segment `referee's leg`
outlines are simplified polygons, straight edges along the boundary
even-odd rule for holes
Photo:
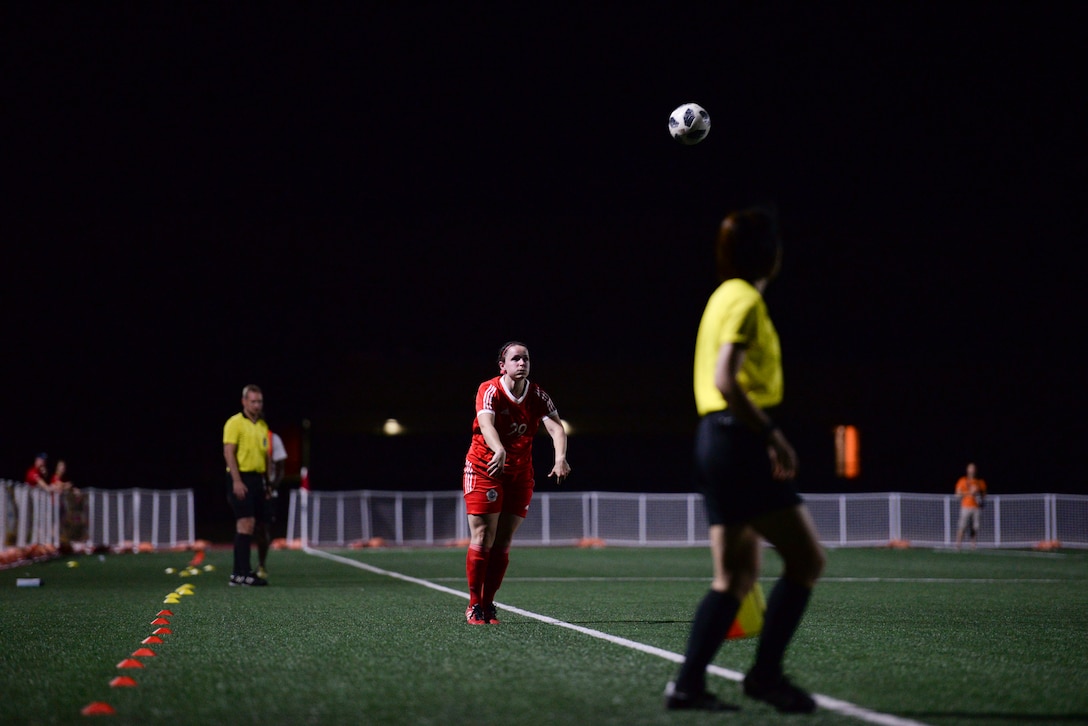
[[[255,495],[263,495],[263,481],[260,474],[242,472],[241,477],[246,489],[245,496],[240,499],[235,496],[232,482],[228,491],[228,497],[234,512],[236,523],[236,530],[234,540],[234,561],[231,582],[246,584],[246,579],[251,576],[250,552],[256,520]]]

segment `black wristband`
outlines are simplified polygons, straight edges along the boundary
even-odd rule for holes
[[[773,421],[769,417],[766,422],[763,426],[760,431],[762,437],[765,441],[770,439],[773,433],[777,427]]]

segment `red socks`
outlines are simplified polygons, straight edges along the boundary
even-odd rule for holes
[[[469,605],[493,603],[497,592],[504,578],[509,562],[509,549],[501,550],[494,550],[478,545],[469,545],[466,557],[466,575],[470,598]]]
[[[494,602],[496,593],[501,585],[509,562],[509,549],[501,550],[493,550],[488,558],[484,586],[484,603],[489,604]]]
[[[488,559],[489,549],[479,545],[469,545],[466,557],[466,574],[470,598],[469,605],[482,604],[485,585],[485,580],[488,567]]]

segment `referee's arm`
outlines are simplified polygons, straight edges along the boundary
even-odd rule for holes
[[[223,453],[233,484],[233,489],[235,497],[239,499],[244,499],[248,490],[241,478],[237,457],[237,444],[233,443],[224,443]]]

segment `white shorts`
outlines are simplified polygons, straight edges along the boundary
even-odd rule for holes
[[[978,508],[961,508],[960,516],[958,526],[958,531],[962,533],[967,531],[970,526],[971,531],[977,534],[980,529],[981,516],[980,515],[981,510]]]

